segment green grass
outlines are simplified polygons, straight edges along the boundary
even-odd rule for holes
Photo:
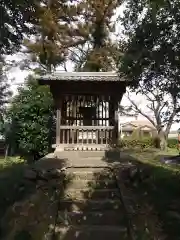
[[[136,149],[127,151],[132,162],[136,165],[143,171],[148,171],[148,178],[140,181],[135,184],[129,183],[128,187],[131,189],[133,196],[137,196],[137,202],[142,208],[147,209],[149,208],[152,209],[152,215],[158,219],[158,223],[156,225],[160,226],[163,235],[168,239],[179,240],[180,238],[179,230],[180,222],[180,167],[176,165],[177,166],[169,166],[161,163],[159,159],[163,156],[172,155],[177,155],[178,151],[172,149],[167,152],[161,152],[157,150],[153,149],[148,149],[143,151],[139,151]],[[141,239],[162,239],[160,238],[154,238],[152,231],[149,231],[152,233],[146,238],[138,238]],[[149,215],[147,222],[151,217]],[[152,222],[154,221],[152,217]],[[146,225],[150,225],[150,223]],[[146,220],[143,221],[146,222]]]
[[[24,162],[24,160],[19,158],[20,157],[8,157],[5,161],[5,158],[1,157],[0,158],[0,171],[1,171],[6,168],[10,167],[15,164],[25,163]]]

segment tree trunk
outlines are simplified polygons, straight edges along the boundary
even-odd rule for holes
[[[10,148],[9,144],[6,145],[5,154],[5,161],[6,161],[9,155],[9,148]]]
[[[161,137],[160,140],[160,149],[163,151],[167,151],[167,139],[165,137]]]
[[[167,151],[167,135],[162,129],[159,133],[160,147],[161,150],[163,151]]]

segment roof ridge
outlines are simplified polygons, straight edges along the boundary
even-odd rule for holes
[[[38,80],[50,80],[69,81],[107,81],[113,82],[116,81],[125,81],[125,78],[121,77],[120,76],[117,72],[65,72],[57,71],[55,72],[43,75],[37,75],[34,77]]]

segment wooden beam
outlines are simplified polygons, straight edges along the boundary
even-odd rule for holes
[[[68,95],[66,94],[73,95],[94,95],[98,96],[103,95],[107,97],[110,95],[120,95],[122,96],[125,91],[126,83],[127,82],[87,82],[89,81],[84,82],[76,81],[78,82],[64,81],[51,81],[50,84],[52,94],[53,92],[53,97],[56,98],[60,95],[58,94],[63,94]]]
[[[115,128],[112,126],[71,126],[61,125],[61,129],[64,130],[70,129],[71,130],[85,130],[83,131],[90,130],[112,130]]]
[[[77,117],[67,117],[64,119],[73,121],[78,120],[82,120],[85,118],[81,117],[77,118],[79,117],[75,118]],[[107,118],[98,117],[100,118],[97,117],[95,117],[91,119],[97,121],[98,120],[102,120],[107,121],[111,119],[107,117]],[[76,123],[76,125],[77,125],[77,124]]]

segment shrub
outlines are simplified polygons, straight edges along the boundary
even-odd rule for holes
[[[51,142],[51,137],[53,129],[52,127],[53,119],[53,100],[50,92],[48,87],[44,86],[39,86],[37,82],[30,76],[29,76],[26,84],[19,90],[18,94],[14,97],[9,110],[8,116],[13,125],[13,134],[17,147],[16,151],[24,158],[28,159],[29,161],[36,160],[47,154],[50,148]]]
[[[178,141],[176,141],[178,140],[174,138],[170,139],[172,138],[168,139],[168,147],[171,148],[177,148]]]
[[[125,138],[121,140],[120,141],[120,147],[125,148],[139,148],[144,149],[152,147],[154,147],[154,139],[150,138],[140,138],[138,139],[137,137],[137,139],[130,137],[126,138]]]

